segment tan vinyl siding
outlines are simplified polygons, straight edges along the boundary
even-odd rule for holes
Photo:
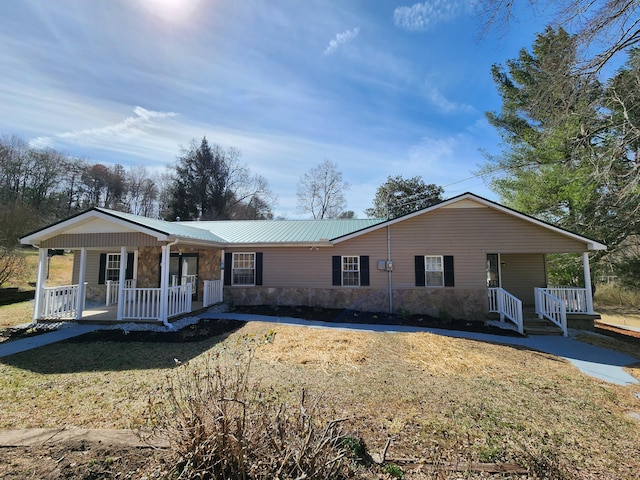
[[[97,285],[99,279],[100,253],[120,253],[120,250],[113,250],[111,251],[87,251],[86,267],[85,276],[85,281],[90,285]],[[81,254],[79,250],[74,252],[73,272],[72,283],[76,285],[79,280],[79,269]]]
[[[459,208],[438,210],[391,225],[391,255],[393,262],[393,288],[411,288],[415,286],[414,259],[415,255],[452,255],[454,260],[455,288],[477,289],[486,287],[486,253],[525,253],[580,252],[585,250],[585,245],[575,240],[489,208]],[[226,252],[263,251],[263,285],[274,287],[299,287],[326,288],[331,286],[331,256],[336,255],[368,255],[370,259],[370,288],[382,289],[387,288],[387,272],[377,270],[377,261],[387,259],[387,228],[381,228],[372,232],[338,243],[332,247],[321,247],[317,250],[306,247],[284,247],[227,249]]]
[[[41,248],[57,248],[72,249],[84,247],[89,248],[112,248],[124,246],[130,247],[145,246],[153,246],[160,245],[155,238],[145,234],[137,232],[123,232],[119,233],[79,234],[64,234],[56,236],[46,240],[41,243]]]
[[[541,254],[504,254],[500,256],[501,268],[501,283],[503,288],[513,295],[522,300],[524,304],[532,305],[535,303],[534,288],[539,287],[546,287],[546,276],[545,257]]]

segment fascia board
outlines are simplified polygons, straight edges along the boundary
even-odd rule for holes
[[[97,219],[106,221],[114,224],[132,229],[156,238],[159,241],[167,241],[169,237],[167,233],[145,227],[140,225],[105,213],[97,210],[91,210],[32,233],[20,239],[20,243],[26,245],[38,245],[42,241],[62,233],[67,229]]]

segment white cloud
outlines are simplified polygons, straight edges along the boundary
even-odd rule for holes
[[[422,3],[417,3],[409,7],[405,6],[397,7],[394,12],[394,22],[396,26],[411,31],[425,31],[436,24],[449,21],[472,11],[474,2],[470,2],[466,0],[428,0]]]
[[[424,88],[424,94],[429,102],[439,110],[444,113],[463,112],[471,112],[475,109],[470,105],[463,103],[457,103],[450,100],[437,88],[426,81]]]
[[[327,47],[324,52],[324,55],[330,55],[336,52],[340,45],[342,45],[352,40],[357,37],[360,31],[360,27],[356,27],[356,28],[337,34],[335,38],[330,41]]]
[[[103,127],[64,132],[50,136],[37,137],[31,140],[30,144],[35,147],[54,146],[59,140],[78,145],[93,145],[105,142],[118,142],[127,141],[137,137],[146,135],[152,130],[156,128],[159,120],[175,117],[177,114],[173,112],[160,112],[150,110],[137,106],[133,110],[135,116],[128,117],[117,123]]]

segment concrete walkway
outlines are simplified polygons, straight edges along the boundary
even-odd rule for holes
[[[98,330],[105,327],[97,324],[71,324],[71,325],[49,332],[35,335],[30,337],[14,340],[5,341],[0,344],[0,358],[15,354],[78,336]]]
[[[585,374],[618,385],[640,384],[636,378],[624,371],[623,367],[640,362],[638,359],[618,352],[584,343],[569,337],[540,335],[527,337],[515,337],[451,330],[403,326],[375,325],[369,325],[345,323],[333,323],[286,318],[254,315],[245,315],[232,313],[204,312],[197,317],[205,319],[220,319],[246,321],[258,321],[316,328],[332,328],[352,330],[383,332],[426,332],[444,336],[467,339],[491,343],[520,346],[564,358]]]

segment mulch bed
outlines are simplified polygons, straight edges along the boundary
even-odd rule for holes
[[[288,317],[333,323],[348,323],[378,325],[398,325],[474,332],[508,336],[521,336],[518,332],[488,325],[483,321],[471,321],[455,319],[443,319],[421,314],[393,314],[382,312],[364,312],[346,309],[335,309],[298,306],[278,306],[261,305],[257,306],[235,306],[231,311],[244,314],[261,315],[280,317]]]
[[[632,330],[621,328],[601,322],[596,320],[594,323],[594,332],[605,335],[623,341],[635,344],[640,345],[640,332]]]

